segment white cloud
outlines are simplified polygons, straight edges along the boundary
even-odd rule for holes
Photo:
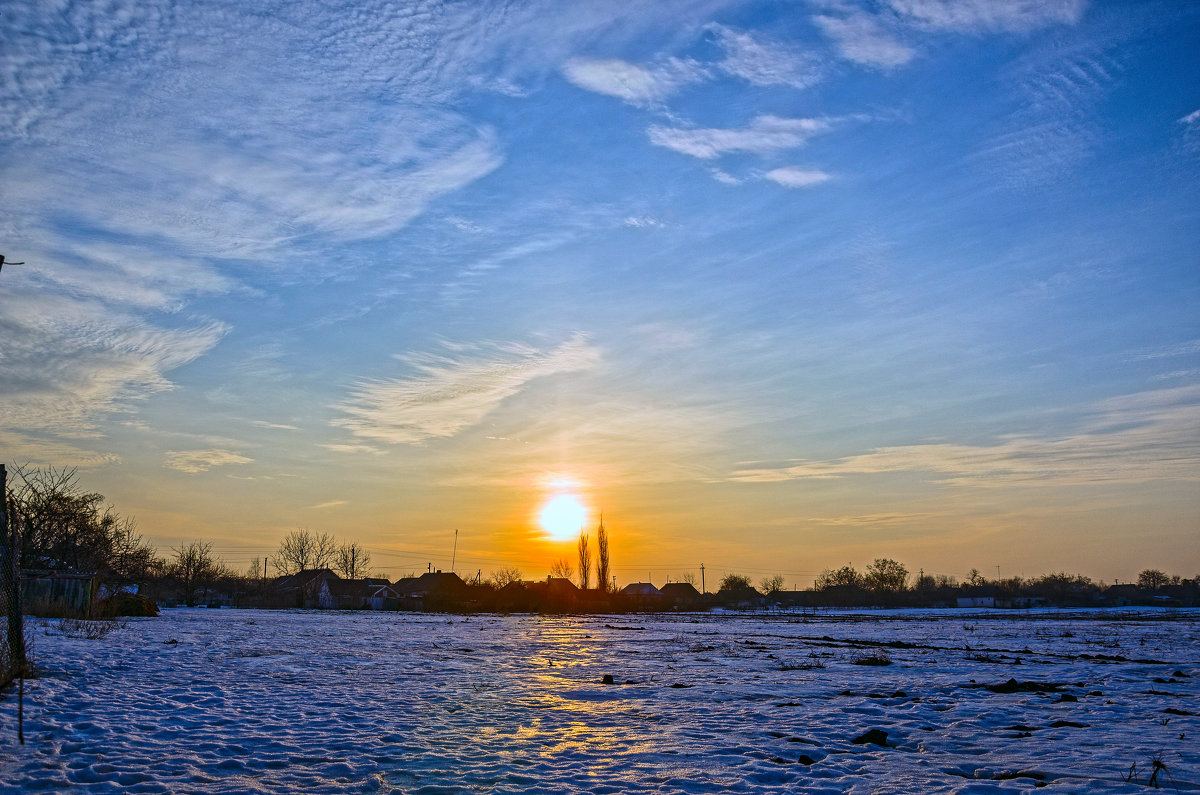
[[[1057,437],[1008,436],[990,445],[931,443],[879,448],[866,453],[824,461],[804,461],[780,468],[746,468],[734,473],[733,480],[749,482],[776,482],[798,479],[824,479],[898,472],[927,473],[940,482],[973,486],[1102,484],[1154,480],[1200,480],[1200,385],[1141,393],[1108,400],[1091,407],[1086,422],[1074,433]]]
[[[403,360],[419,373],[409,378],[362,381],[354,390],[349,399],[338,407],[349,418],[334,420],[333,425],[345,428],[357,437],[395,444],[416,444],[432,438],[450,437],[478,423],[505,400],[519,393],[530,381],[542,377],[591,369],[599,362],[599,351],[580,334],[551,350],[545,351],[524,345],[472,346],[471,355],[448,356],[428,354],[403,356]]]
[[[803,89],[820,81],[822,71],[820,62],[813,56],[797,52],[784,45],[755,38],[748,33],[740,32],[718,24],[709,27],[717,35],[718,41],[725,51],[725,58],[717,64],[721,70],[755,85],[785,85]]]
[[[1200,109],[1198,109],[1180,119],[1180,122],[1186,125],[1200,125]]]
[[[294,431],[301,430],[297,426],[286,424],[271,423],[266,421],[256,420],[251,422],[254,426],[275,430],[281,430]]]
[[[999,184],[1020,189],[1030,189],[1053,183],[1071,170],[1078,167],[1101,146],[1104,133],[1097,122],[1097,108],[1120,78],[1128,52],[1120,43],[1120,33],[1117,39],[1107,41],[1088,39],[1072,46],[1058,44],[1033,51],[1017,62],[1011,72],[1013,94],[1010,100],[1013,110],[1003,119],[1004,129],[987,141],[986,146],[974,156],[992,164]]]
[[[886,69],[894,68],[908,63],[917,53],[914,49],[900,41],[893,32],[886,29],[876,16],[858,11],[845,16],[816,15],[813,20],[837,45],[840,52],[846,59],[869,66]]]
[[[362,444],[323,444],[320,446],[331,451],[352,455],[365,453],[375,455],[381,455],[385,453],[385,450],[370,445]]]
[[[692,129],[652,125],[648,132],[652,143],[701,159],[712,159],[729,152],[745,152],[759,154],[802,146],[812,137],[829,129],[831,124],[828,120],[816,118],[787,118],[765,115],[754,119],[749,126],[738,129]]]
[[[774,169],[764,174],[765,178],[788,188],[800,188],[818,185],[831,179],[830,175],[823,171],[793,166],[787,166]]]
[[[618,59],[599,60],[595,59],[575,58],[564,63],[563,72],[570,82],[587,90],[615,97],[634,105],[646,105],[661,101],[677,91],[680,87],[703,79],[706,75],[704,69],[694,61],[673,58],[650,67],[643,67]]]
[[[1154,349],[1137,354],[1132,358],[1139,359],[1159,359],[1179,356],[1192,355],[1200,353],[1200,340],[1191,340]]]
[[[306,507],[311,510],[321,510],[348,504],[348,501],[344,500],[333,500]]]
[[[655,218],[648,216],[629,216],[625,218],[623,223],[627,226],[638,228],[651,228],[664,226],[663,222]]]
[[[100,302],[19,290],[0,294],[0,314],[5,326],[4,352],[0,359],[0,382],[6,385],[0,396],[0,426],[80,437],[95,434],[97,420],[107,413],[133,411],[137,402],[157,392],[174,388],[166,374],[208,352],[229,330],[224,324],[210,322],[188,328],[168,329],[159,327]]]
[[[226,449],[215,448],[200,450],[174,451],[166,452],[164,458],[164,467],[187,473],[195,473],[207,471],[215,467],[231,465],[238,465],[252,463],[253,459]]]
[[[888,0],[889,5],[899,14],[917,23],[931,28],[967,32],[994,31],[1025,31],[1053,24],[1074,24],[1078,22],[1086,5],[1085,0]]]

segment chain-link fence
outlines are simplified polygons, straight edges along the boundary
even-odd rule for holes
[[[5,687],[24,672],[26,666],[24,631],[22,619],[18,536],[14,522],[10,522],[7,483],[7,473],[4,465],[0,463],[0,620],[4,621],[0,637],[0,688]]]

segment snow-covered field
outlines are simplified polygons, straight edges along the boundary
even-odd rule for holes
[[[993,791],[1144,792],[1151,775],[1165,789],[1200,791],[1200,611],[1080,612],[926,611],[828,612],[748,617],[729,615],[545,617],[192,610],[174,610],[152,619],[134,619],[100,640],[72,637],[54,622],[34,622],[34,654],[42,677],[26,683],[26,746],[16,745],[16,693],[0,695],[0,790],[7,791],[202,792],[284,791],[507,792],[553,791],[620,792],[989,792]],[[854,741],[872,728],[886,732],[885,745]],[[892,660],[890,665],[857,664],[872,655]]]

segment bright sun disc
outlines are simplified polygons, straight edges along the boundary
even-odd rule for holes
[[[576,495],[570,494],[559,494],[550,499],[542,508],[539,514],[539,523],[548,536],[556,540],[568,540],[577,535],[585,524],[586,510]]]

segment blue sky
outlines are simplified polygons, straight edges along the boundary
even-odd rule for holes
[[[239,567],[300,525],[363,541],[394,574],[440,560],[457,526],[467,567],[518,565],[534,576],[567,551],[543,539],[530,520],[546,497],[569,488],[610,524],[619,579],[677,576],[697,568],[783,574],[801,584],[822,568],[884,556],[959,577],[970,567],[1032,574],[1066,567],[1114,580],[1155,565],[1190,577],[1200,571],[1200,386],[1199,11],[1188,4],[913,0],[804,2],[517,3],[307,4],[0,2],[0,242],[13,265],[0,272],[0,445],[8,462],[74,466],[163,548],[203,536]]]

